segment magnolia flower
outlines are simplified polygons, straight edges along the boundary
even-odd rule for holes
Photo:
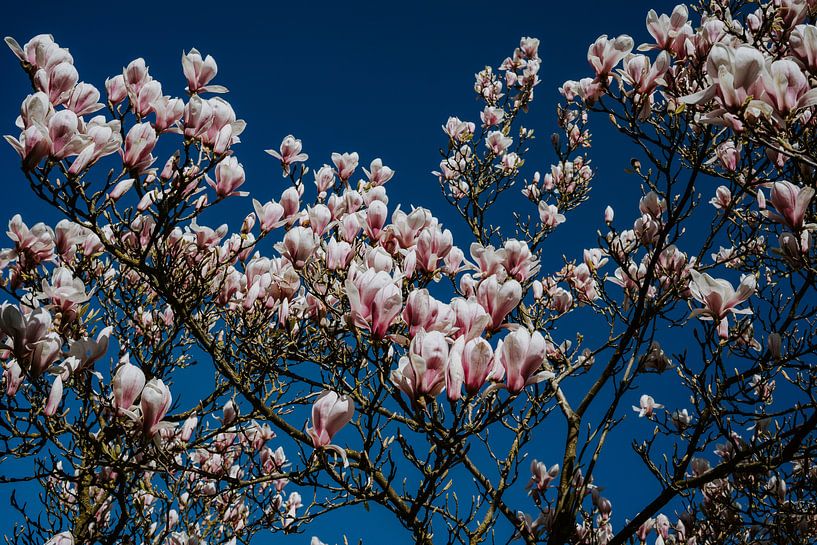
[[[47,416],[53,416],[55,413],[62,399],[63,389],[63,380],[61,376],[57,375],[53,383],[48,396],[44,410],[44,414]]]
[[[716,156],[724,168],[733,173],[737,168],[740,158],[741,147],[740,143],[736,144],[733,140],[726,140],[718,145],[716,149]]]
[[[766,93],[764,100],[770,103],[777,114],[784,118],[794,111],[809,107],[817,104],[817,89],[811,89],[808,79],[796,62],[789,59],[780,59],[772,62],[761,75],[761,80]]]
[[[503,265],[510,276],[521,282],[523,282],[539,271],[539,260],[537,256],[531,253],[527,243],[513,239],[509,239],[504,243]]]
[[[280,221],[284,214],[284,208],[279,204],[273,201],[268,202],[262,205],[258,200],[253,199],[253,205],[255,213],[260,222],[261,232],[267,232],[280,225]]]
[[[772,184],[771,198],[769,200],[774,207],[777,213],[767,210],[760,212],[765,216],[773,221],[786,225],[797,232],[804,227],[805,215],[809,204],[815,193],[815,189],[811,187],[801,187],[786,181],[779,181]]]
[[[331,158],[336,168],[336,173],[341,180],[345,182],[351,177],[358,165],[359,159],[358,153],[354,152],[352,153],[332,153]]]
[[[475,131],[475,124],[472,122],[465,122],[456,117],[449,117],[446,123],[442,128],[446,134],[452,140],[456,142],[466,142],[471,139]]]
[[[527,328],[521,327],[500,341],[496,351],[500,364],[504,370],[507,389],[514,394],[522,391],[525,386],[537,383],[555,376],[552,372],[541,370],[546,360],[546,341],[540,332],[536,331],[532,334]]]
[[[280,144],[279,151],[273,150],[265,150],[266,152],[280,161],[282,166],[284,176],[289,176],[291,165],[295,163],[305,162],[308,158],[308,154],[302,152],[302,144],[301,140],[296,138],[292,135],[287,135]]]
[[[312,427],[307,427],[307,432],[315,448],[323,448],[335,451],[343,459],[344,467],[348,467],[348,461],[345,450],[337,446],[331,444],[334,435],[344,426],[352,420],[354,413],[354,404],[347,395],[342,396],[331,390],[323,390],[312,406]]]
[[[120,74],[111,78],[106,78],[105,83],[106,91],[110,102],[115,105],[123,101],[127,96],[127,89],[123,75]]]
[[[12,359],[6,365],[6,367],[3,373],[3,377],[5,381],[6,391],[6,395],[9,397],[14,397],[19,389],[24,377],[23,370],[17,361]]]
[[[446,377],[446,390],[449,399],[454,400],[460,399],[462,386],[464,385],[467,393],[472,396],[484,385],[494,367],[494,356],[493,351],[489,343],[481,337],[467,341],[464,337],[459,337],[455,342],[450,351]]]
[[[153,164],[155,158],[151,153],[157,142],[156,131],[150,123],[140,123],[133,126],[129,131],[125,139],[125,146],[123,154],[123,163],[128,168],[139,172],[143,171]]]
[[[645,394],[640,397],[640,407],[632,406],[633,410],[638,413],[639,418],[645,416],[649,418],[653,415],[655,409],[660,409],[664,407],[663,405],[656,403],[653,397],[649,395]]]
[[[493,275],[480,282],[476,292],[477,300],[482,307],[487,311],[491,319],[490,325],[491,329],[495,330],[499,328],[507,316],[520,302],[522,295],[522,289],[520,284],[516,280],[512,279],[506,281],[500,284],[496,275]]]
[[[280,247],[282,253],[292,264],[296,269],[300,269],[304,267],[307,261],[313,254],[318,242],[313,231],[309,228],[299,226],[292,229],[287,232]]]
[[[560,213],[556,205],[545,203],[544,201],[540,201],[538,207],[540,219],[544,228],[553,228],[566,221],[566,217]]]
[[[732,202],[732,195],[730,189],[726,186],[720,185],[716,190],[715,196],[708,202],[717,209],[728,209]]]
[[[54,536],[45,543],[45,545],[74,545],[75,541],[73,536],[70,532],[66,531],[67,532],[62,532]]]
[[[216,85],[210,86],[206,85],[216,76],[218,70],[216,60],[210,55],[203,58],[197,49],[193,48],[189,53],[183,54],[181,60],[184,74],[188,84],[187,90],[191,93],[207,92],[220,93],[227,92],[226,88]]]
[[[486,136],[485,143],[486,147],[495,155],[502,155],[509,147],[513,143],[513,139],[505,135],[500,131],[492,131]]]
[[[634,41],[629,35],[622,35],[614,39],[608,39],[607,35],[602,35],[589,47],[587,55],[588,61],[596,72],[598,81],[605,81],[605,77],[610,74],[613,69],[625,56],[631,52],[634,46]]]
[[[218,197],[223,198],[231,196],[246,196],[248,192],[241,192],[236,190],[245,182],[245,173],[243,167],[233,155],[222,160],[215,168],[215,182],[206,176],[207,183],[215,190]]]
[[[352,268],[345,283],[345,289],[350,305],[352,318],[357,326],[368,330],[376,337],[383,338],[389,327],[400,312],[402,305],[402,294],[394,279],[386,272],[367,269],[364,273]]]
[[[535,459],[533,459],[530,467],[531,475],[531,479],[527,486],[528,489],[532,491],[543,491],[547,489],[552,481],[559,475],[560,469],[559,465],[555,464],[548,468],[546,464]]]
[[[648,12],[646,23],[648,31],[655,40],[655,45],[645,45],[639,46],[639,50],[662,49],[674,49],[673,44],[679,36],[683,37],[682,31],[687,24],[688,16],[688,9],[684,4],[676,5],[671,15],[661,14],[660,16],[652,9]]]
[[[692,420],[692,416],[687,412],[689,411],[685,408],[681,410],[675,410],[671,415],[671,419],[673,423],[680,432],[687,428],[690,424]]]
[[[117,370],[112,381],[112,386],[114,397],[114,406],[120,409],[130,409],[136,399],[142,391],[145,385],[145,376],[140,368],[130,363],[129,357],[123,357],[123,362]]]
[[[439,331],[427,332],[421,328],[411,341],[408,354],[400,359],[398,369],[391,372],[391,381],[415,403],[423,404],[423,397],[436,397],[446,387],[446,376],[449,354],[449,347],[447,338]]]
[[[692,269],[691,273],[690,292],[693,298],[705,305],[703,309],[693,309],[691,316],[697,316],[704,320],[715,320],[718,324],[718,333],[721,339],[728,339],[728,314],[734,314],[739,315],[752,314],[751,309],[736,309],[737,306],[747,300],[755,292],[756,282],[754,276],[750,275],[743,276],[737,292],[728,281],[721,279],[715,279],[709,275]]]
[[[450,302],[450,306],[454,314],[455,321],[454,322],[455,330],[454,337],[463,336],[466,341],[479,337],[491,323],[491,317],[483,306],[473,297],[468,299],[456,298]]]
[[[388,182],[394,175],[394,171],[389,167],[384,165],[381,159],[377,158],[371,162],[369,170],[363,169],[370,183],[374,186],[381,186]]]
[[[172,401],[172,397],[169,388],[165,385],[161,379],[153,378],[146,385],[141,393],[141,401],[140,405],[142,417],[143,431],[149,436],[153,436],[161,427],[161,421],[169,409]]]

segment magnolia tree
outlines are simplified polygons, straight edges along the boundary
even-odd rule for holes
[[[550,170],[542,175],[524,169],[534,132],[521,125],[539,80],[539,40],[524,37],[508,59],[475,75],[479,111],[446,121],[437,176],[442,193],[471,233],[457,242],[430,210],[391,203],[385,189],[396,173],[379,159],[362,161],[357,153],[332,153],[331,164],[312,164],[298,139],[289,135],[269,154],[279,162],[288,185],[282,193],[241,199],[245,174],[235,149],[245,124],[221,95],[215,60],[192,49],[181,58],[187,95],[172,98],[139,58],[104,83],[105,92],[81,80],[71,54],[44,34],[24,44],[5,39],[34,86],[7,141],[17,152],[32,191],[65,218],[52,226],[16,215],[9,221],[9,247],[0,254],[5,302],[0,309],[3,367],[0,434],[4,462],[16,457],[3,482],[36,482],[39,505],[11,496],[19,521],[8,541],[24,544],[221,544],[273,542],[268,532],[315,532],[326,513],[362,504],[394,517],[413,543],[684,544],[813,543],[817,536],[817,425],[815,216],[817,68],[817,1],[713,1],[647,16],[648,41],[637,46],[629,35],[599,37],[588,49],[586,77],[564,83]],[[640,201],[615,203],[589,230],[599,234],[594,248],[559,248],[548,239],[588,197],[593,179],[588,121],[609,122],[637,152],[628,183],[641,187]],[[605,493],[603,463],[613,441],[629,443],[653,480],[625,498]],[[209,225],[227,199],[247,209],[240,231]],[[195,392],[195,402],[175,403],[180,391]],[[534,440],[548,421],[548,442]],[[191,379],[190,367],[213,381]]]

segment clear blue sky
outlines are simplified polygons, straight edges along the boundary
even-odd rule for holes
[[[0,31],[23,43],[37,33],[50,33],[73,54],[81,79],[103,89],[104,78],[117,74],[131,59],[144,56],[154,77],[162,81],[165,93],[181,97],[185,84],[180,65],[181,52],[194,47],[217,58],[219,74],[214,82],[231,88],[226,97],[248,125],[236,152],[247,172],[246,190],[265,198],[277,197],[284,187],[276,162],[262,151],[276,146],[290,132],[302,140],[313,167],[329,161],[330,152],[359,151],[362,165],[379,156],[398,173],[388,186],[392,202],[428,206],[457,233],[462,233],[441,197],[432,171],[439,163],[438,148],[446,143],[440,128],[450,114],[475,119],[478,112],[472,89],[474,73],[487,64],[496,65],[513,51],[521,35],[541,38],[542,80],[527,125],[539,130],[539,137],[526,166],[546,172],[552,160],[547,136],[554,130],[554,106],[559,98],[557,87],[565,80],[587,76],[586,48],[599,34],[631,33],[638,43],[645,36],[644,17],[652,2],[634,1],[551,2],[546,0],[505,2],[470,1],[393,3],[389,2],[172,2],[61,2],[13,2],[5,6]],[[592,246],[603,208],[623,190],[636,195],[638,189],[624,173],[633,150],[596,120],[593,162],[598,171],[593,197],[578,216],[572,216],[549,247],[557,260],[564,251],[578,258],[582,247]],[[17,154],[6,144],[0,145],[0,169],[5,197],[0,202],[0,225],[19,211],[29,224],[45,219],[53,224],[58,218],[36,201],[19,171]],[[0,52],[0,134],[17,134],[14,124],[21,100],[31,90],[11,51]],[[370,543],[383,543],[383,520],[362,514],[342,515],[315,525],[313,531],[285,543],[306,543],[313,532],[329,543],[339,542],[343,533]],[[634,462],[626,436],[611,448],[606,483],[612,493],[619,490],[618,508],[634,497],[628,473],[613,470],[620,461]],[[234,205],[235,215],[223,218],[235,227],[249,209],[249,202]],[[549,454],[543,441],[540,451],[530,455],[554,463],[558,453]],[[3,517],[0,534],[11,521]],[[593,218],[593,224],[582,224],[581,218]],[[468,241],[460,238],[460,245],[467,250]]]

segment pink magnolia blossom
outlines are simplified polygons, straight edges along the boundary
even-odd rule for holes
[[[652,396],[645,394],[640,397],[640,406],[638,407],[634,406],[632,407],[635,412],[637,412],[639,417],[643,417],[645,416],[649,418],[654,414],[655,409],[659,409],[664,407],[663,405],[656,403]]]
[[[368,269],[362,272],[355,268],[351,268],[345,284],[345,290],[350,303],[352,319],[357,326],[369,330],[376,338],[383,338],[386,334],[390,325],[399,314],[402,306],[402,294],[394,279],[387,272]]]
[[[63,380],[61,376],[57,374],[52,385],[43,411],[46,416],[53,416],[62,400],[63,390]]]
[[[144,432],[147,436],[152,436],[158,432],[161,427],[161,422],[169,409],[172,401],[171,392],[161,379],[153,378],[146,384],[141,393],[141,399],[140,406],[142,418],[142,424]]]
[[[332,153],[331,159],[335,166],[338,177],[345,182],[351,177],[358,165],[359,159],[359,155],[355,152],[351,153]]]
[[[105,81],[106,92],[108,96],[108,100],[115,105],[123,101],[127,96],[127,89],[123,75],[120,74],[111,78],[107,78]]]
[[[15,150],[23,160],[23,167],[26,171],[30,171],[49,155],[52,145],[47,128],[39,124],[34,124],[26,128],[20,135],[18,139],[8,135],[4,136],[6,140]]]
[[[114,397],[114,406],[120,409],[130,409],[145,386],[145,376],[140,368],[130,363],[129,357],[125,357],[116,372],[112,381],[112,386]]]
[[[504,118],[505,112],[503,109],[490,106],[486,106],[484,110],[480,113],[480,117],[483,123],[483,127],[487,127],[496,126],[500,124]]]
[[[728,339],[728,318],[729,314],[741,315],[752,314],[752,309],[736,309],[737,306],[747,300],[755,292],[756,282],[754,276],[750,275],[743,276],[737,292],[728,281],[721,279],[716,279],[705,273],[701,273],[693,269],[689,271],[691,276],[690,291],[693,298],[705,305],[703,309],[693,309],[691,316],[697,316],[704,320],[715,320],[718,324],[718,333],[721,339]]]
[[[624,58],[623,69],[621,72],[623,79],[638,93],[644,95],[649,95],[660,85],[664,84],[663,76],[669,68],[670,64],[670,56],[665,52],[661,52],[652,64],[646,55],[629,55]]]
[[[188,83],[187,90],[191,93],[207,92],[220,93],[226,92],[227,89],[219,85],[208,86],[208,83],[216,76],[218,69],[215,59],[210,54],[203,58],[197,49],[193,48],[187,53],[182,55],[182,61],[183,72]]]
[[[439,331],[427,332],[421,328],[410,342],[408,354],[400,358],[398,368],[392,371],[390,377],[392,382],[414,403],[423,404],[425,396],[436,397],[446,387],[446,373],[448,365],[449,347],[447,338]]]
[[[602,35],[589,47],[587,55],[588,61],[596,72],[597,79],[602,81],[625,56],[632,51],[634,44],[633,39],[627,35],[622,35],[614,39],[608,39],[607,35]]]
[[[377,158],[371,162],[369,170],[363,169],[370,183],[374,186],[381,186],[388,182],[394,175],[394,171],[389,167],[384,165],[381,159]]]
[[[270,149],[265,152],[274,157],[280,161],[282,166],[284,177],[289,175],[291,166],[295,163],[305,162],[308,158],[308,154],[302,152],[302,144],[301,140],[297,139],[292,135],[288,135],[282,141],[278,151]]]
[[[154,79],[149,75],[149,70],[144,59],[140,57],[130,62],[127,67],[123,68],[123,80],[132,104],[136,99],[143,86]]]
[[[280,221],[284,213],[284,208],[279,204],[273,201],[268,202],[262,205],[258,200],[253,199],[253,205],[255,213],[260,222],[261,232],[267,232],[280,225]]]
[[[443,127],[444,132],[448,135],[451,140],[462,143],[470,140],[475,132],[475,124],[472,122],[464,122],[455,117],[449,117],[446,124]]]
[[[128,192],[133,185],[135,181],[132,177],[128,179],[122,180],[115,185],[108,195],[108,199],[115,201],[122,197],[126,193]]]
[[[314,232],[309,228],[299,226],[292,229],[285,234],[281,249],[283,254],[292,264],[296,269],[300,269],[304,267],[307,261],[312,255],[317,245],[317,241]]]
[[[716,156],[724,168],[731,172],[735,171],[739,162],[741,148],[740,144],[735,144],[733,140],[728,140],[718,145],[716,149]]]
[[[61,110],[49,118],[48,123],[49,138],[51,142],[51,155],[59,160],[70,156],[79,154],[88,142],[88,138],[79,132],[79,119],[75,113],[69,110]]]
[[[66,106],[78,116],[81,116],[96,112],[105,106],[98,102],[100,98],[100,92],[93,85],[83,82],[76,85],[70,95]]]
[[[153,164],[155,157],[151,154],[157,142],[157,138],[156,131],[150,123],[140,123],[133,126],[128,132],[125,139],[125,146],[123,154],[123,162],[126,167],[137,172],[142,172]]]
[[[450,305],[455,317],[454,325],[455,329],[454,338],[461,336],[467,341],[481,336],[485,330],[491,323],[491,317],[486,309],[479,303],[475,297],[467,299],[459,298],[453,299]]]
[[[231,196],[246,196],[248,193],[236,190],[245,182],[245,173],[243,167],[238,161],[236,157],[232,156],[223,159],[215,168],[215,182],[208,178],[207,179],[208,184],[215,189],[216,194],[219,198],[223,198]]]
[[[543,201],[541,201],[538,206],[539,216],[544,228],[554,228],[567,220],[564,215],[560,213],[556,205],[548,204]]]
[[[717,188],[715,196],[709,201],[712,206],[719,210],[724,209],[728,209],[732,203],[732,196],[731,192],[728,187],[722,185]]]
[[[157,80],[150,80],[143,85],[137,94],[133,97],[134,101],[132,105],[135,111],[139,116],[144,117],[153,112],[154,110],[153,104],[163,97],[161,83]]]
[[[365,229],[367,234],[372,240],[376,240],[380,238],[380,235],[386,223],[388,210],[387,206],[384,202],[377,200],[370,202],[366,210],[366,224]]]
[[[520,302],[522,295],[522,288],[518,281],[512,279],[508,280],[503,283],[499,282],[496,275],[493,275],[480,282],[476,292],[478,302],[487,312],[491,318],[490,327],[493,331],[500,327],[507,316]]]
[[[198,95],[193,95],[185,106],[182,120],[183,132],[186,138],[201,138],[206,135],[213,123],[214,115],[213,108],[209,101],[201,99]]]
[[[804,219],[809,204],[815,193],[815,189],[811,187],[800,187],[787,181],[773,182],[770,201],[778,213],[767,210],[761,211],[766,217],[776,222],[784,224],[797,232],[804,227]]]
[[[63,267],[58,267],[53,271],[50,284],[45,278],[42,282],[42,297],[49,299],[54,306],[59,308],[64,312],[71,312],[76,311],[78,305],[89,300],[90,296],[86,292],[85,287],[81,279],[74,276],[70,269]]]
[[[817,104],[817,89],[812,89],[806,76],[795,61],[787,59],[773,61],[762,73],[761,80],[766,93],[765,100],[769,102],[777,114],[784,118],[794,111],[812,106]]]
[[[500,131],[492,131],[486,136],[485,143],[486,147],[495,155],[502,155],[509,147],[513,142],[512,138],[505,135]]]
[[[467,393],[474,396],[485,383],[494,367],[494,355],[490,344],[484,339],[480,337],[468,341],[463,337],[459,337],[452,346],[450,352],[446,378],[446,390],[449,399],[454,400],[460,399],[463,384]]]
[[[324,194],[335,184],[335,173],[329,165],[324,164],[321,168],[314,172],[315,184],[319,193]]]
[[[9,229],[6,233],[15,244],[15,254],[24,264],[30,261],[34,265],[53,259],[54,253],[54,233],[49,227],[42,223],[38,223],[29,229],[19,214],[15,214],[9,222]]]
[[[328,269],[333,271],[343,269],[347,267],[352,256],[352,247],[347,241],[338,241],[332,237],[327,244],[326,253],[326,265]]]
[[[521,392],[526,385],[534,384],[553,377],[553,373],[541,369],[546,360],[546,341],[540,332],[536,331],[532,334],[527,328],[521,327],[500,341],[496,351],[497,357],[505,373],[506,388],[513,394]]]
[[[103,157],[118,152],[122,144],[122,138],[120,132],[120,122],[116,120],[108,122],[105,121],[103,116],[96,116],[89,121],[85,127],[86,144],[72,164],[69,170],[70,174],[77,174]]]
[[[678,40],[685,38],[684,32],[685,28],[691,29],[687,23],[688,19],[688,8],[683,4],[675,6],[671,15],[661,14],[660,16],[652,9],[648,12],[646,23],[648,31],[655,40],[655,44],[651,45],[640,46],[639,49],[643,50],[647,50],[655,48],[665,50],[670,50],[677,54],[684,50],[679,48]],[[683,47],[683,42],[679,45]]]
[[[420,329],[425,329],[431,326],[436,309],[436,300],[429,293],[427,289],[412,290],[408,295],[405,306],[402,312],[403,321],[409,326],[409,336],[415,336]]]
[[[559,89],[559,91],[568,101],[572,101],[578,98],[584,101],[590,106],[604,94],[604,88],[602,84],[592,78],[583,78],[579,81],[569,80],[565,81]]]
[[[439,261],[447,256],[453,245],[453,236],[449,229],[443,230],[436,224],[422,230],[417,238],[415,252],[416,250],[417,268],[422,271],[433,272],[437,270]]]
[[[510,276],[521,282],[523,282],[539,271],[539,260],[537,256],[532,254],[527,243],[523,241],[519,241],[515,239],[510,239],[505,242],[504,247],[503,266]]]
[[[284,213],[283,217],[289,220],[289,224],[292,223],[299,212],[300,206],[300,194],[294,187],[290,187],[284,190],[279,201],[280,205],[283,207]]]
[[[6,365],[3,374],[6,390],[6,395],[9,397],[14,397],[22,384],[24,377],[23,371],[20,365],[16,360],[12,359]]]
[[[789,37],[789,43],[792,51],[797,58],[812,72],[817,71],[817,26],[801,24],[795,27],[792,31]]]
[[[339,394],[330,390],[324,390],[319,396],[312,406],[312,427],[307,427],[307,432],[315,448],[324,448],[336,451],[342,458],[345,467],[349,466],[345,450],[330,443],[337,432],[352,420],[355,411],[354,404],[348,396]]]
[[[57,105],[63,104],[69,100],[72,92],[78,81],[79,77],[77,70],[71,62],[61,62],[45,68],[38,69],[35,73],[33,79],[36,88],[41,91],[46,92],[52,105]]]
[[[527,487],[528,489],[540,492],[545,491],[560,473],[560,466],[555,464],[548,468],[546,464],[535,459],[533,459],[530,467],[531,475],[531,479]]]
[[[738,111],[750,97],[758,97],[763,93],[760,84],[760,78],[764,65],[764,58],[761,52],[749,45],[743,45],[736,48],[717,42],[710,51],[706,64],[708,77],[713,81],[711,85],[696,93],[682,98],[684,102],[691,104],[705,104],[717,96],[725,109],[731,112]]]
[[[54,536],[47,541],[44,545],[74,545],[75,541],[73,536],[70,532],[66,531],[67,532],[62,532]]]
[[[171,129],[170,133],[180,130],[175,127],[182,116],[184,112],[184,104],[181,99],[164,96],[156,99],[151,105],[156,117],[154,124],[154,128],[160,133]]]
[[[22,47],[18,43],[17,41],[10,37],[5,38],[6,43],[19,60],[38,68],[45,68],[61,62],[73,63],[73,59],[68,50],[60,47],[54,40],[53,36],[49,34],[40,34],[35,36]]]
[[[330,224],[332,217],[331,212],[327,206],[321,203],[307,207],[307,216],[309,219],[309,224],[312,231],[319,237],[323,235]]]

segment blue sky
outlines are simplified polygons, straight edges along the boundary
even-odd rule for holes
[[[330,152],[359,151],[362,166],[378,156],[398,172],[388,187],[392,202],[430,207],[457,234],[465,233],[439,194],[436,180],[430,173],[439,163],[438,149],[446,143],[440,127],[450,115],[474,119],[479,109],[472,92],[474,74],[487,64],[496,65],[513,51],[521,36],[540,37],[543,62],[536,99],[526,124],[540,133],[525,167],[546,172],[553,159],[548,136],[554,129],[554,107],[559,98],[557,87],[565,80],[587,76],[586,48],[599,34],[631,33],[638,43],[645,37],[644,18],[652,2],[491,2],[481,1],[377,3],[290,2],[285,3],[211,2],[183,3],[147,1],[118,3],[40,1],[34,11],[31,3],[16,2],[5,8],[0,30],[23,43],[37,33],[50,33],[73,54],[81,79],[102,88],[104,79],[118,73],[131,59],[144,56],[153,76],[162,81],[166,94],[182,96],[185,83],[180,62],[181,53],[193,47],[216,58],[220,70],[215,82],[230,87],[226,97],[248,125],[236,152],[247,173],[246,189],[262,200],[277,197],[285,186],[275,161],[262,150],[276,147],[290,132],[302,140],[313,167],[329,162]],[[604,207],[610,202],[622,202],[621,193],[637,195],[638,188],[624,172],[634,151],[597,118],[592,159],[598,172],[591,201],[565,224],[546,248],[556,263],[563,252],[578,257],[582,248],[592,246]],[[55,223],[58,217],[38,203],[25,183],[15,151],[3,144],[0,152],[5,198],[0,201],[0,224],[19,211],[30,225],[42,220]],[[0,54],[0,116],[3,134],[17,134],[13,124],[21,101],[31,89],[10,50]],[[382,542],[382,519],[361,512],[350,518],[344,514],[317,524],[313,531],[329,543],[339,542],[350,520],[356,528],[344,533],[371,543]],[[628,473],[614,471],[620,460],[633,461],[626,436],[611,447],[607,485],[624,493],[617,505],[626,505],[633,499]],[[250,209],[250,202],[230,203],[223,219],[235,227]],[[542,451],[531,455],[555,463],[543,442]],[[285,540],[289,543],[308,543],[308,535]],[[460,247],[467,248],[469,240],[457,237]],[[1,534],[9,520],[0,521]]]

